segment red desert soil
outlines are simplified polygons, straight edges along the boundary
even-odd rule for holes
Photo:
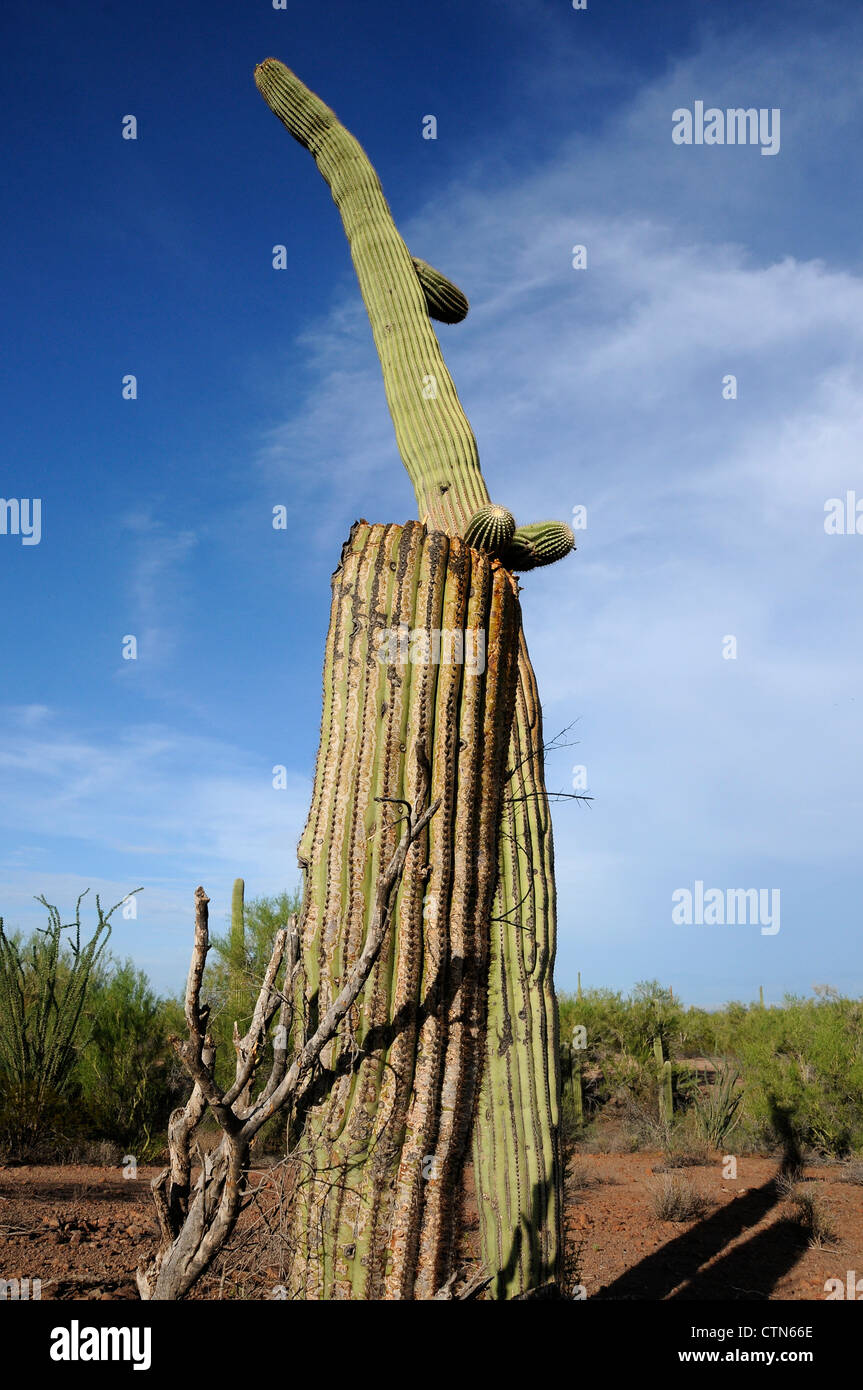
[[[708,1166],[673,1170],[706,1196],[711,1206],[697,1219],[678,1224],[657,1219],[652,1208],[652,1191],[662,1178],[652,1170],[663,1165],[662,1154],[642,1152],[634,1154],[579,1154],[570,1167],[567,1185],[566,1223],[570,1260],[589,1299],[824,1299],[827,1279],[863,1278],[863,1187],[844,1181],[841,1166],[808,1166],[798,1191],[818,1190],[838,1236],[833,1247],[812,1248],[791,1203],[775,1185],[777,1162],[759,1157],[739,1158],[736,1182],[723,1178],[720,1158]],[[139,1168],[137,1180],[125,1180],[116,1168],[84,1166],[37,1166],[0,1168],[0,1279],[41,1278],[43,1299],[136,1299],[134,1272],[138,1260],[154,1248],[156,1231],[149,1181],[157,1168]],[[264,1285],[256,1297],[274,1296]]]

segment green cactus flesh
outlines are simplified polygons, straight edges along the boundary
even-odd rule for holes
[[[493,555],[499,555],[512,540],[515,530],[515,519],[507,509],[495,504],[491,504],[478,510],[470,520],[465,530],[465,541],[474,548]]]
[[[665,1123],[671,1123],[673,1116],[673,1082],[672,1065],[670,1059],[665,1059],[663,1046],[661,1038],[657,1036],[654,1040],[653,1049],[657,1066],[659,1086],[658,1090],[659,1112],[660,1120]]]

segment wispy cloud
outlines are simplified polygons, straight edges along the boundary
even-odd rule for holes
[[[187,604],[184,566],[198,543],[198,534],[187,528],[171,530],[148,510],[139,510],[122,517],[122,525],[133,536],[126,583],[130,602],[130,635],[136,636],[139,660],[146,660],[145,670],[149,679],[166,674],[178,643],[182,639],[183,621]],[[133,668],[130,662],[121,660],[116,674],[125,678]]]
[[[36,925],[40,912],[32,896],[41,892],[68,908],[85,886],[100,894],[107,905],[143,884],[136,922],[115,921],[117,948],[147,961],[161,987],[177,986],[187,965],[191,894],[202,881],[213,900],[214,919],[219,926],[234,876],[246,877],[251,893],[277,892],[298,882],[296,846],[310,802],[309,779],[289,772],[286,789],[273,788],[271,766],[253,764],[243,750],[220,741],[157,725],[126,728],[119,736],[84,734],[65,725],[59,713],[44,728],[28,725],[26,717],[6,711],[7,722],[17,733],[0,750],[3,912],[11,924]]]

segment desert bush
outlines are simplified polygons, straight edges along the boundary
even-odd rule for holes
[[[228,1084],[234,1074],[233,1026],[235,1021],[242,1035],[247,1029],[272,951],[276,933],[301,907],[301,893],[284,891],[277,895],[259,897],[245,902],[243,941],[239,944],[229,930],[222,936],[213,935],[211,950],[205,974],[202,994],[211,1005],[210,1030],[217,1047],[217,1077]]]
[[[732,1001],[719,1011],[685,1008],[655,982],[643,982],[627,997],[609,990],[587,990],[578,997],[563,995],[560,1004],[563,1072],[567,1067],[566,1047],[577,1023],[586,1028],[584,1105],[586,1121],[626,1111],[635,1147],[665,1143],[656,1119],[655,1072],[650,1055],[652,1040],[658,1037],[672,1062],[675,1127],[692,1117],[693,1133],[720,1148],[732,1131],[737,1151],[772,1152],[788,1143],[787,1125],[776,1126],[777,1112],[787,1117],[797,1148],[814,1156],[842,1157],[863,1147],[863,1001],[844,998],[822,987],[813,999],[787,996],[781,1005],[768,1007]],[[686,1060],[697,1056],[715,1057],[719,1069],[716,1082],[705,1087]]]
[[[75,1069],[82,1123],[87,1132],[118,1143],[142,1160],[152,1157],[163,1148],[159,1135],[165,1129],[171,1109],[185,1098],[186,1085],[175,1066],[168,1038],[174,1021],[170,1004],[156,997],[143,971],[128,961],[101,967],[91,985],[84,1013],[85,1040]]]

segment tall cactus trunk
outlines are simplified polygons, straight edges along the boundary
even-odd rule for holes
[[[292,1292],[303,1298],[431,1298],[451,1274],[457,1198],[483,1061],[487,970],[501,792],[515,696],[520,616],[515,583],[505,569],[457,540],[413,522],[404,526],[356,525],[336,571],[324,673],[324,710],[311,813],[299,846],[306,887],[301,927],[306,979],[304,1008],[308,1027],[326,1010],[361,948],[367,900],[397,838],[398,801],[414,798],[420,760],[430,764],[432,799],[441,798],[441,811],[408,855],[387,944],[341,1036],[327,1048],[309,1106],[296,1119]],[[437,634],[457,648],[455,633],[463,634],[465,661],[423,661]]]
[[[304,941],[314,982],[307,1006],[328,996],[346,959],[357,949],[357,925],[388,839],[372,798],[411,786],[407,732],[395,746],[397,728],[421,728],[449,801],[428,834],[445,888],[434,925],[421,930],[417,918],[423,898],[416,861],[400,892],[397,931],[357,1017],[355,1034],[366,1051],[354,1066],[343,1049],[330,1059],[315,1112],[299,1116],[307,1180],[297,1189],[298,1287],[314,1298],[333,1290],[343,1297],[425,1296],[446,1266],[453,1190],[472,1117],[483,1257],[494,1297],[510,1297],[554,1281],[560,1256],[559,1071],[554,991],[555,909],[551,823],[544,782],[541,714],[534,675],[517,616],[489,627],[485,699],[511,715],[488,736],[464,701],[467,684],[442,671],[386,683],[378,671],[371,679],[367,644],[375,624],[416,606],[415,621],[430,589],[410,580],[401,556],[419,543],[412,527],[354,532],[334,598],[325,683],[325,713],[312,813],[301,846],[307,878]],[[361,147],[329,108],[284,65],[269,58],[254,73],[260,93],[294,138],[311,152],[339,208],[377,348],[399,450],[414,487],[428,563],[470,570],[477,593],[517,593],[512,574],[561,559],[573,549],[573,533],[564,523],[540,522],[519,528],[505,508],[491,505],[475,442],[429,318],[455,324],[469,311],[466,299],[442,274],[412,256],[395,226],[377,175]],[[374,578],[365,549],[395,547],[389,571]],[[339,609],[347,576],[359,565],[356,611]],[[484,1054],[482,1095],[474,1107],[479,1053]],[[503,690],[514,642],[512,699]],[[487,1041],[476,1002],[487,996]],[[416,1176],[423,1156],[439,1178]],[[459,826],[475,827],[464,844]],[[383,1262],[380,1231],[390,1244]],[[449,597],[451,579],[437,579]],[[460,743],[450,741],[466,719]]]

